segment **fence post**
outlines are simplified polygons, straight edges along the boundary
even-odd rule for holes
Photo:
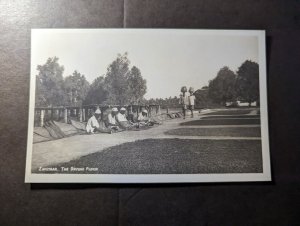
[[[68,121],[68,110],[66,107],[64,110],[64,122],[67,123]]]
[[[52,121],[53,119],[53,110],[54,112],[53,108],[51,108],[50,113],[51,117],[50,115],[51,119]]]
[[[71,116],[72,111],[73,110],[69,109],[67,111],[67,119],[69,119]],[[67,121],[66,123],[68,123],[68,120]]]
[[[82,118],[84,123],[86,120],[86,112],[84,111],[86,111],[84,107],[82,110]]]
[[[81,107],[79,110],[79,121],[82,122],[83,120],[83,113],[82,115],[83,110]]]
[[[44,125],[44,120],[45,110],[41,110],[40,121],[40,126],[43,127]]]

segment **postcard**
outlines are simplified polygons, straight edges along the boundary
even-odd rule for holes
[[[186,29],[31,29],[31,64],[27,154],[25,183],[180,183],[215,182],[270,181],[271,177],[269,149],[268,126],[265,32],[260,30],[208,30]]]

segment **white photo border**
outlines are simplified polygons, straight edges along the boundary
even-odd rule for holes
[[[265,30],[220,30],[198,29],[31,29],[31,57],[36,50],[32,44],[35,38],[35,34],[42,32],[83,32],[98,32],[100,31],[105,33],[119,35],[123,32],[139,32],[147,34],[147,32],[166,32],[173,33],[184,32],[187,34],[209,35],[254,36],[258,37],[259,59],[259,70],[260,102],[261,128],[262,155],[263,173],[244,173],[204,174],[39,174],[31,173],[33,140],[34,118],[35,96],[35,83],[34,68],[31,64],[30,84],[29,109],[27,144],[25,179],[25,183],[187,183],[210,182],[238,182],[271,181],[270,153],[269,146],[268,117],[266,59]]]

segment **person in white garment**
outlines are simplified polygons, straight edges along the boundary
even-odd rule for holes
[[[92,116],[93,117],[90,117],[87,123],[86,128],[87,133],[94,134],[96,131],[100,126],[98,120],[101,116],[101,112],[100,109],[97,109]]]
[[[182,107],[183,115],[183,119],[185,119],[186,115],[186,111],[189,104],[189,98],[187,94],[187,90],[186,86],[184,86],[181,88],[181,92],[182,92],[180,96],[179,103]]]
[[[194,94],[194,89],[195,88],[191,87],[189,89],[190,96],[188,97],[189,99],[189,108],[191,112],[191,118],[195,117],[194,116],[194,110],[195,102],[196,98]]]
[[[106,125],[107,127],[114,131],[122,131],[122,129],[120,128],[118,123],[116,117],[118,113],[118,109],[115,107],[113,107],[111,111],[107,116]]]
[[[139,127],[148,126],[153,126],[155,124],[148,116],[148,111],[145,109],[144,108],[140,114],[139,113],[138,119]]]
[[[119,125],[122,129],[129,130],[137,126],[136,125],[136,124],[129,121],[126,116],[126,109],[123,107],[122,107],[119,112],[116,116],[116,119]]]
[[[99,132],[102,133],[112,133],[111,129],[107,128],[106,128],[105,124],[101,120],[101,111],[98,107],[92,117],[91,116],[87,123],[86,128],[87,133],[92,134]]]

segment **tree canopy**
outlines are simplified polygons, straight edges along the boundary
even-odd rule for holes
[[[68,76],[64,79],[64,89],[67,96],[67,104],[73,106],[81,106],[86,97],[89,90],[89,86],[90,86],[89,82],[86,80],[85,76],[80,74],[80,73],[75,70],[72,75]]]
[[[75,70],[72,75],[63,78],[64,67],[58,63],[58,57],[48,58],[45,64],[37,66],[38,74],[36,77],[36,107],[66,106],[80,106],[83,104],[100,104],[117,105],[140,104],[156,104],[172,106],[178,106],[179,102],[178,97],[160,98],[146,100],[144,97],[147,91],[147,82],[142,76],[141,70],[136,66],[131,66],[128,57],[128,53],[118,54],[115,60],[108,66],[106,74],[98,77],[90,85],[83,74]],[[238,69],[236,74],[226,66],[220,69],[215,78],[209,81],[209,85],[195,91],[196,101],[196,106],[203,107],[211,107],[219,105],[226,105],[227,102],[233,102],[237,100],[247,101],[250,104],[255,101],[259,102],[259,65],[247,59]]]
[[[227,101],[232,101],[235,99],[236,95],[235,84],[236,80],[236,76],[234,72],[232,71],[227,67],[222,67],[219,71],[217,75],[214,79],[209,82],[209,87],[208,94],[211,99],[217,103],[224,105],[225,105]]]
[[[238,96],[241,99],[248,102],[250,106],[252,102],[255,101],[259,102],[259,65],[256,63],[249,60],[246,60],[239,68],[237,72],[237,77],[236,88]]]
[[[125,55],[120,55],[119,53],[117,59],[112,62],[107,69],[107,71],[104,82],[104,87],[108,94],[107,98],[106,103],[111,104],[117,104],[122,105],[126,104],[128,100],[127,96],[128,90],[128,84],[127,79],[129,72],[129,66],[130,62],[128,58],[127,57],[127,53],[123,54]]]
[[[63,78],[64,67],[59,64],[58,61],[59,60],[56,56],[52,58],[48,58],[47,62],[43,65],[37,65],[38,74],[36,78],[36,106],[45,106],[47,107],[52,106],[60,106],[65,104],[66,98],[64,91],[63,84],[64,83]]]
[[[106,101],[108,94],[104,87],[104,76],[99,76],[94,80],[90,86],[90,88],[84,101],[84,104],[97,104],[102,103],[105,101]]]
[[[147,89],[146,80],[142,78],[141,71],[135,65],[129,70],[130,62],[128,58],[128,54],[126,53],[122,55],[119,54],[115,60],[109,65],[104,81],[103,86],[107,94],[107,98],[105,103],[110,104],[117,104],[121,105],[132,104],[136,104],[140,103],[143,99]]]
[[[89,83],[83,74],[75,70],[72,75],[63,78],[64,67],[59,64],[57,57],[49,58],[44,65],[38,65],[37,69],[39,72],[36,78],[36,106],[40,107],[63,106],[80,106],[83,104],[100,104],[105,103],[110,105],[119,104],[117,105],[138,104],[146,103],[144,96],[147,90],[146,81],[142,76],[140,69],[134,65],[131,69],[127,53],[121,55],[120,53],[115,60],[108,66],[106,74],[95,79],[91,85]]]
[[[133,66],[128,74],[127,78],[128,84],[128,92],[127,94],[129,98],[129,103],[132,104],[139,104],[142,100],[147,91],[146,80],[142,78],[140,70],[135,66]]]

